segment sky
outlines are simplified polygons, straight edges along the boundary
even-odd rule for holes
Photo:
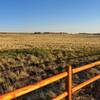
[[[71,33],[80,32],[100,32],[100,27],[99,29],[100,23],[100,0],[0,0],[0,31],[3,32],[73,32]]]

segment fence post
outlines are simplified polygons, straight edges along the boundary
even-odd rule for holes
[[[72,100],[72,66],[70,66],[72,65],[68,66],[68,70],[66,71],[68,71],[68,75],[67,79],[66,88],[68,93],[68,97],[67,95],[66,100]]]

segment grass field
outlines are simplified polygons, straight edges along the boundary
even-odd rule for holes
[[[86,49],[88,48],[92,49],[90,48],[99,48],[100,50],[100,35],[70,35],[66,34],[68,35],[64,34],[39,34],[31,35],[33,34],[29,35],[31,34],[27,35],[29,34],[24,35],[26,34],[0,34],[0,50],[14,49],[25,48],[42,48],[49,49],[47,48],[58,49],[67,49],[67,50],[71,49],[86,48]]]
[[[100,35],[92,35],[84,34],[86,35],[80,34],[73,35],[69,34],[0,34],[0,94],[3,94],[12,91],[16,89],[38,81],[62,72],[66,71],[66,70],[65,66],[70,64],[74,67],[76,67],[89,63],[99,60],[100,60]],[[19,100],[23,100],[26,98],[33,98],[28,100],[38,100],[49,100],[54,96],[64,91],[65,91],[65,87],[64,80],[61,80],[56,83],[39,90],[20,98],[17,99]],[[77,83],[84,81],[86,79],[92,77],[90,76],[95,76],[95,73],[100,73],[100,68],[94,68],[89,71],[84,72],[76,75],[73,77],[74,81],[74,85]],[[99,93],[98,95],[93,95],[95,94],[93,91],[90,95],[87,90],[94,91],[94,87],[96,87],[96,90],[97,91],[99,91],[100,87],[95,86],[98,86],[99,82],[96,83],[85,89],[82,90],[81,95],[77,93],[75,97],[80,95],[80,98],[83,94],[86,99],[77,99],[80,100],[85,100],[88,98],[92,99],[95,98],[94,100],[99,100],[97,99],[100,97]]]

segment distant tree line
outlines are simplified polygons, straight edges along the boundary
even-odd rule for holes
[[[34,32],[34,34],[67,34],[69,33],[63,32]]]
[[[25,32],[27,33],[23,32],[0,32],[0,34],[72,34],[74,33],[61,32],[29,32],[31,33]],[[100,35],[100,33],[75,33],[73,34],[86,35]]]

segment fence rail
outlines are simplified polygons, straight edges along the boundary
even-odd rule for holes
[[[0,96],[0,100],[11,100],[21,96],[25,94],[38,89],[45,86],[57,81],[58,80],[62,79],[63,78],[67,77],[66,80],[67,80],[66,85],[67,86],[66,91],[58,96],[55,97],[51,100],[60,100],[64,98],[65,97],[67,98],[65,99],[72,100],[72,94],[78,90],[91,83],[92,83],[97,80],[100,79],[100,74],[99,74],[92,78],[82,83],[81,83],[74,87],[72,87],[72,78],[73,74],[78,73],[85,70],[89,69],[96,66],[100,65],[100,61],[96,61],[96,62],[82,66],[72,69],[72,66],[68,66],[68,68],[67,72],[64,72],[59,74],[46,79],[40,81],[34,84],[32,84],[28,86],[18,89],[17,89],[14,91]]]

